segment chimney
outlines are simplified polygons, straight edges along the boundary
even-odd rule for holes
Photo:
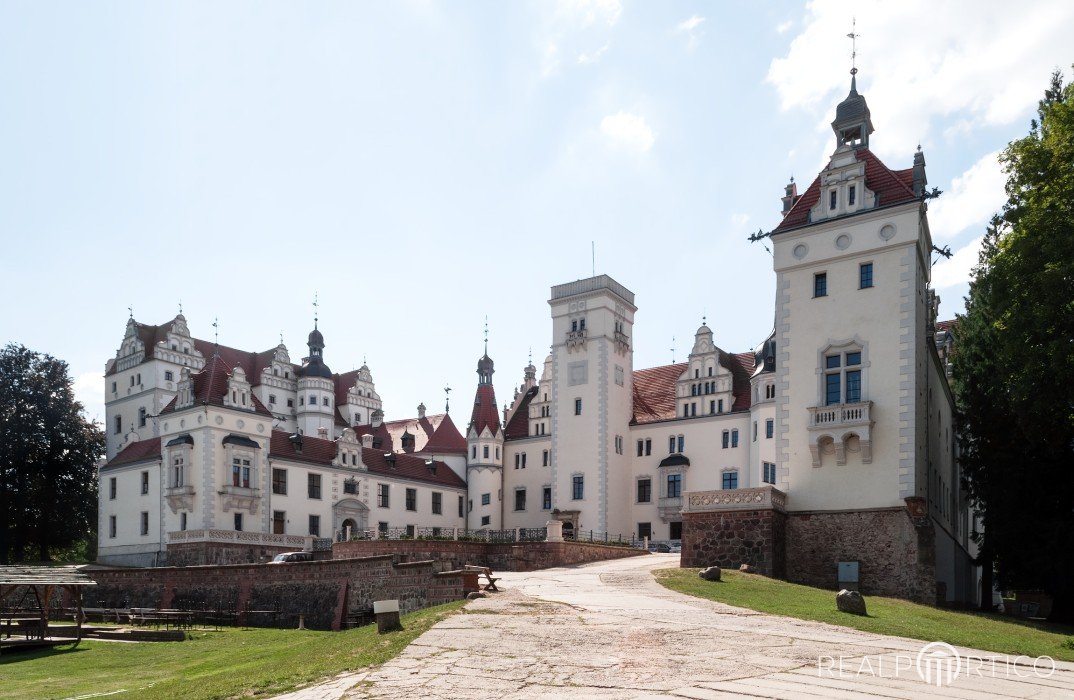
[[[364,434],[361,439],[362,446],[363,448],[372,449],[373,445],[373,434]]]
[[[798,199],[797,187],[792,176],[789,183],[785,187],[785,196],[781,198],[783,204],[782,215],[785,216],[795,204]]]
[[[319,426],[317,432],[319,438],[324,439],[328,439],[328,431],[327,427]]]

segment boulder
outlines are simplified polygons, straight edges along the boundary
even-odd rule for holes
[[[474,591],[467,594],[467,599],[472,600],[486,598],[487,594],[483,592],[479,591]]]
[[[863,616],[868,616],[864,599],[858,591],[852,591],[844,589],[837,594],[836,599],[837,609],[840,611]]]
[[[749,564],[743,564],[739,566],[739,571],[746,573],[756,573],[757,571],[755,567]]]
[[[708,581],[721,581],[721,569],[717,566],[711,566],[699,571],[699,577]]]

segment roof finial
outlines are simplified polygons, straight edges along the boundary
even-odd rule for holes
[[[446,385],[444,389],[445,395],[445,413],[450,413],[450,404],[449,402],[451,389],[449,385]]]
[[[852,40],[852,67],[850,72],[852,76],[852,89],[855,89],[855,77],[857,72],[856,63],[856,38],[862,36],[856,32],[856,17],[852,17],[852,31],[846,35],[846,36]]]
[[[528,362],[531,366],[532,364],[532,345],[529,349],[528,356]]]
[[[673,334],[672,341],[672,348],[671,346],[672,359],[671,361],[673,365],[675,362],[675,337]]]
[[[703,320],[702,324],[703,326],[707,325],[707,314],[703,314]]]
[[[181,299],[180,298],[178,305],[179,310],[179,314],[182,315],[183,313],[183,307]]]
[[[218,340],[218,318],[214,316],[214,321],[212,325],[214,329],[214,355],[218,353],[215,352],[219,345]]]
[[[313,304],[314,310],[315,330],[317,329],[318,323],[318,298],[316,290],[315,293],[315,298]]]
[[[486,314],[485,318],[484,339],[484,353],[487,357],[488,335],[489,332],[488,327],[488,318]]]
[[[131,304],[129,307],[128,305],[129,317],[132,321],[133,319],[133,308]]]
[[[280,342],[280,346],[284,345],[284,341],[282,329],[279,334]]]

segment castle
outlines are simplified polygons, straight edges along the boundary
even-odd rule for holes
[[[634,293],[606,274],[551,287],[551,351],[539,370],[531,362],[502,416],[493,390],[494,361],[485,353],[477,363],[478,381],[470,420],[459,429],[448,413],[387,422],[368,367],[339,375],[326,365],[324,336],[314,325],[302,363],[293,363],[284,344],[260,353],[235,350],[191,337],[183,315],[157,327],[129,320],[121,347],[106,369],[107,462],[100,471],[100,561],[139,564],[222,561],[244,547],[308,547],[311,539],[399,529],[414,536],[562,525],[563,532],[683,541],[683,563],[752,563],[766,573],[818,585],[860,585],[863,591],[932,601],[971,602],[978,595],[971,534],[974,525],[960,484],[946,358],[951,338],[936,318],[938,301],[928,286],[931,262],[924,155],[918,150],[909,169],[891,170],[870,151],[871,114],[854,78],[832,124],[837,143],[827,165],[801,195],[793,182],[786,187],[781,221],[771,233],[777,284],[774,332],[746,353],[722,350],[705,322],[698,328],[686,362],[644,369],[633,368]]]

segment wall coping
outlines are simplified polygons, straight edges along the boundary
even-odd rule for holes
[[[688,492],[684,498],[683,513],[715,512],[745,510],[774,510],[786,514],[787,497],[785,493],[771,486],[751,488]]]

